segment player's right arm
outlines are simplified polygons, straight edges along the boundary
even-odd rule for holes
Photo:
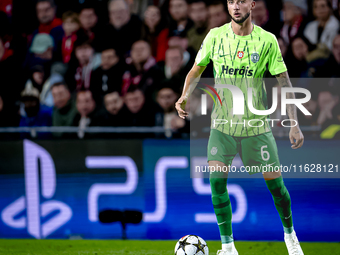
[[[198,66],[196,62],[195,62],[192,68],[189,72],[186,77],[184,86],[182,94],[178,101],[176,102],[175,106],[180,118],[184,119],[188,116],[188,112],[185,111],[185,106],[189,97],[195,88],[199,80],[201,75],[205,69],[207,67],[205,66]]]

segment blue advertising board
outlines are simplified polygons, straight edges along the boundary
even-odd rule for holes
[[[141,224],[127,224],[127,239],[177,239],[186,234],[195,234],[207,239],[220,239],[211,201],[209,182],[207,178],[191,178],[190,167],[195,163],[205,161],[206,140],[199,142],[195,148],[202,154],[198,157],[193,157],[190,150],[190,140],[160,140],[54,141],[46,141],[36,142],[26,140],[17,142],[1,142],[0,153],[0,238],[70,238],[74,237],[104,239],[122,238],[122,225],[117,222],[106,224],[99,221],[99,213],[104,210],[135,210],[143,213]],[[285,178],[284,180],[291,197],[294,226],[300,241],[340,241],[340,178]],[[271,196],[262,178],[229,178],[228,186],[233,212],[233,231],[236,240],[283,240],[282,226]],[[304,145],[306,151],[293,152],[286,141],[277,141],[281,163],[286,164],[316,163],[325,164],[336,163],[339,146],[335,141],[311,141]]]

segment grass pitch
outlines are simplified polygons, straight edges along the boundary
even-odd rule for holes
[[[176,241],[137,241],[131,240],[127,241],[117,240],[32,240],[0,239],[0,254],[13,255],[51,255],[60,254],[67,255],[71,254],[78,255],[109,255],[113,254],[136,255],[174,255],[173,251]],[[284,242],[244,242],[238,241],[234,243],[240,255],[288,255]],[[340,243],[301,243],[305,255],[331,255],[340,254]],[[220,242],[216,241],[207,241],[210,253],[210,255],[215,255],[220,246]]]

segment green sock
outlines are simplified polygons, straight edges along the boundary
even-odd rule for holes
[[[274,203],[277,210],[281,219],[284,229],[284,233],[289,233],[293,232],[293,225],[292,216],[291,205],[291,201],[289,193],[284,184],[282,176],[278,178],[270,180],[266,180],[266,184],[273,197]]]
[[[231,222],[232,220],[232,210],[230,201],[226,186],[227,180],[226,178],[210,178],[210,181],[212,193],[212,201],[218,224],[222,243],[223,244],[229,243],[233,241],[232,228]]]

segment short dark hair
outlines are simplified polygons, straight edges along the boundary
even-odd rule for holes
[[[264,2],[264,3],[267,8],[267,4],[266,0],[254,0],[252,1],[259,2]]]
[[[204,0],[187,0],[187,2],[190,6],[190,4],[199,3],[204,3],[207,7],[207,2]]]
[[[332,10],[333,10],[332,1],[330,0],[325,0],[328,7]],[[316,0],[313,0],[312,5],[312,9],[313,7]]]
[[[37,0],[36,2],[36,6],[38,3],[45,2],[46,2],[50,3],[51,7],[54,7],[52,8],[56,7],[54,0]]]
[[[214,0],[216,1],[213,1],[208,5],[211,6],[223,5],[225,10],[226,10],[226,6],[225,3],[219,0]]]
[[[128,93],[133,93],[137,91],[141,91],[144,96],[144,93],[142,89],[135,85],[130,85],[125,94],[126,95]]]
[[[68,86],[65,82],[58,82],[53,84],[52,83],[51,90],[55,87],[62,86],[64,86],[69,92],[70,90]]]
[[[80,20],[79,22],[78,14],[72,11],[65,11],[67,12],[63,13],[62,18],[63,23],[66,19],[71,18],[72,20],[72,22],[78,23],[80,26]]]
[[[76,48],[81,46],[88,45],[93,48],[93,43],[91,39],[87,36],[85,35],[80,35],[75,42],[73,48],[76,49]]]

